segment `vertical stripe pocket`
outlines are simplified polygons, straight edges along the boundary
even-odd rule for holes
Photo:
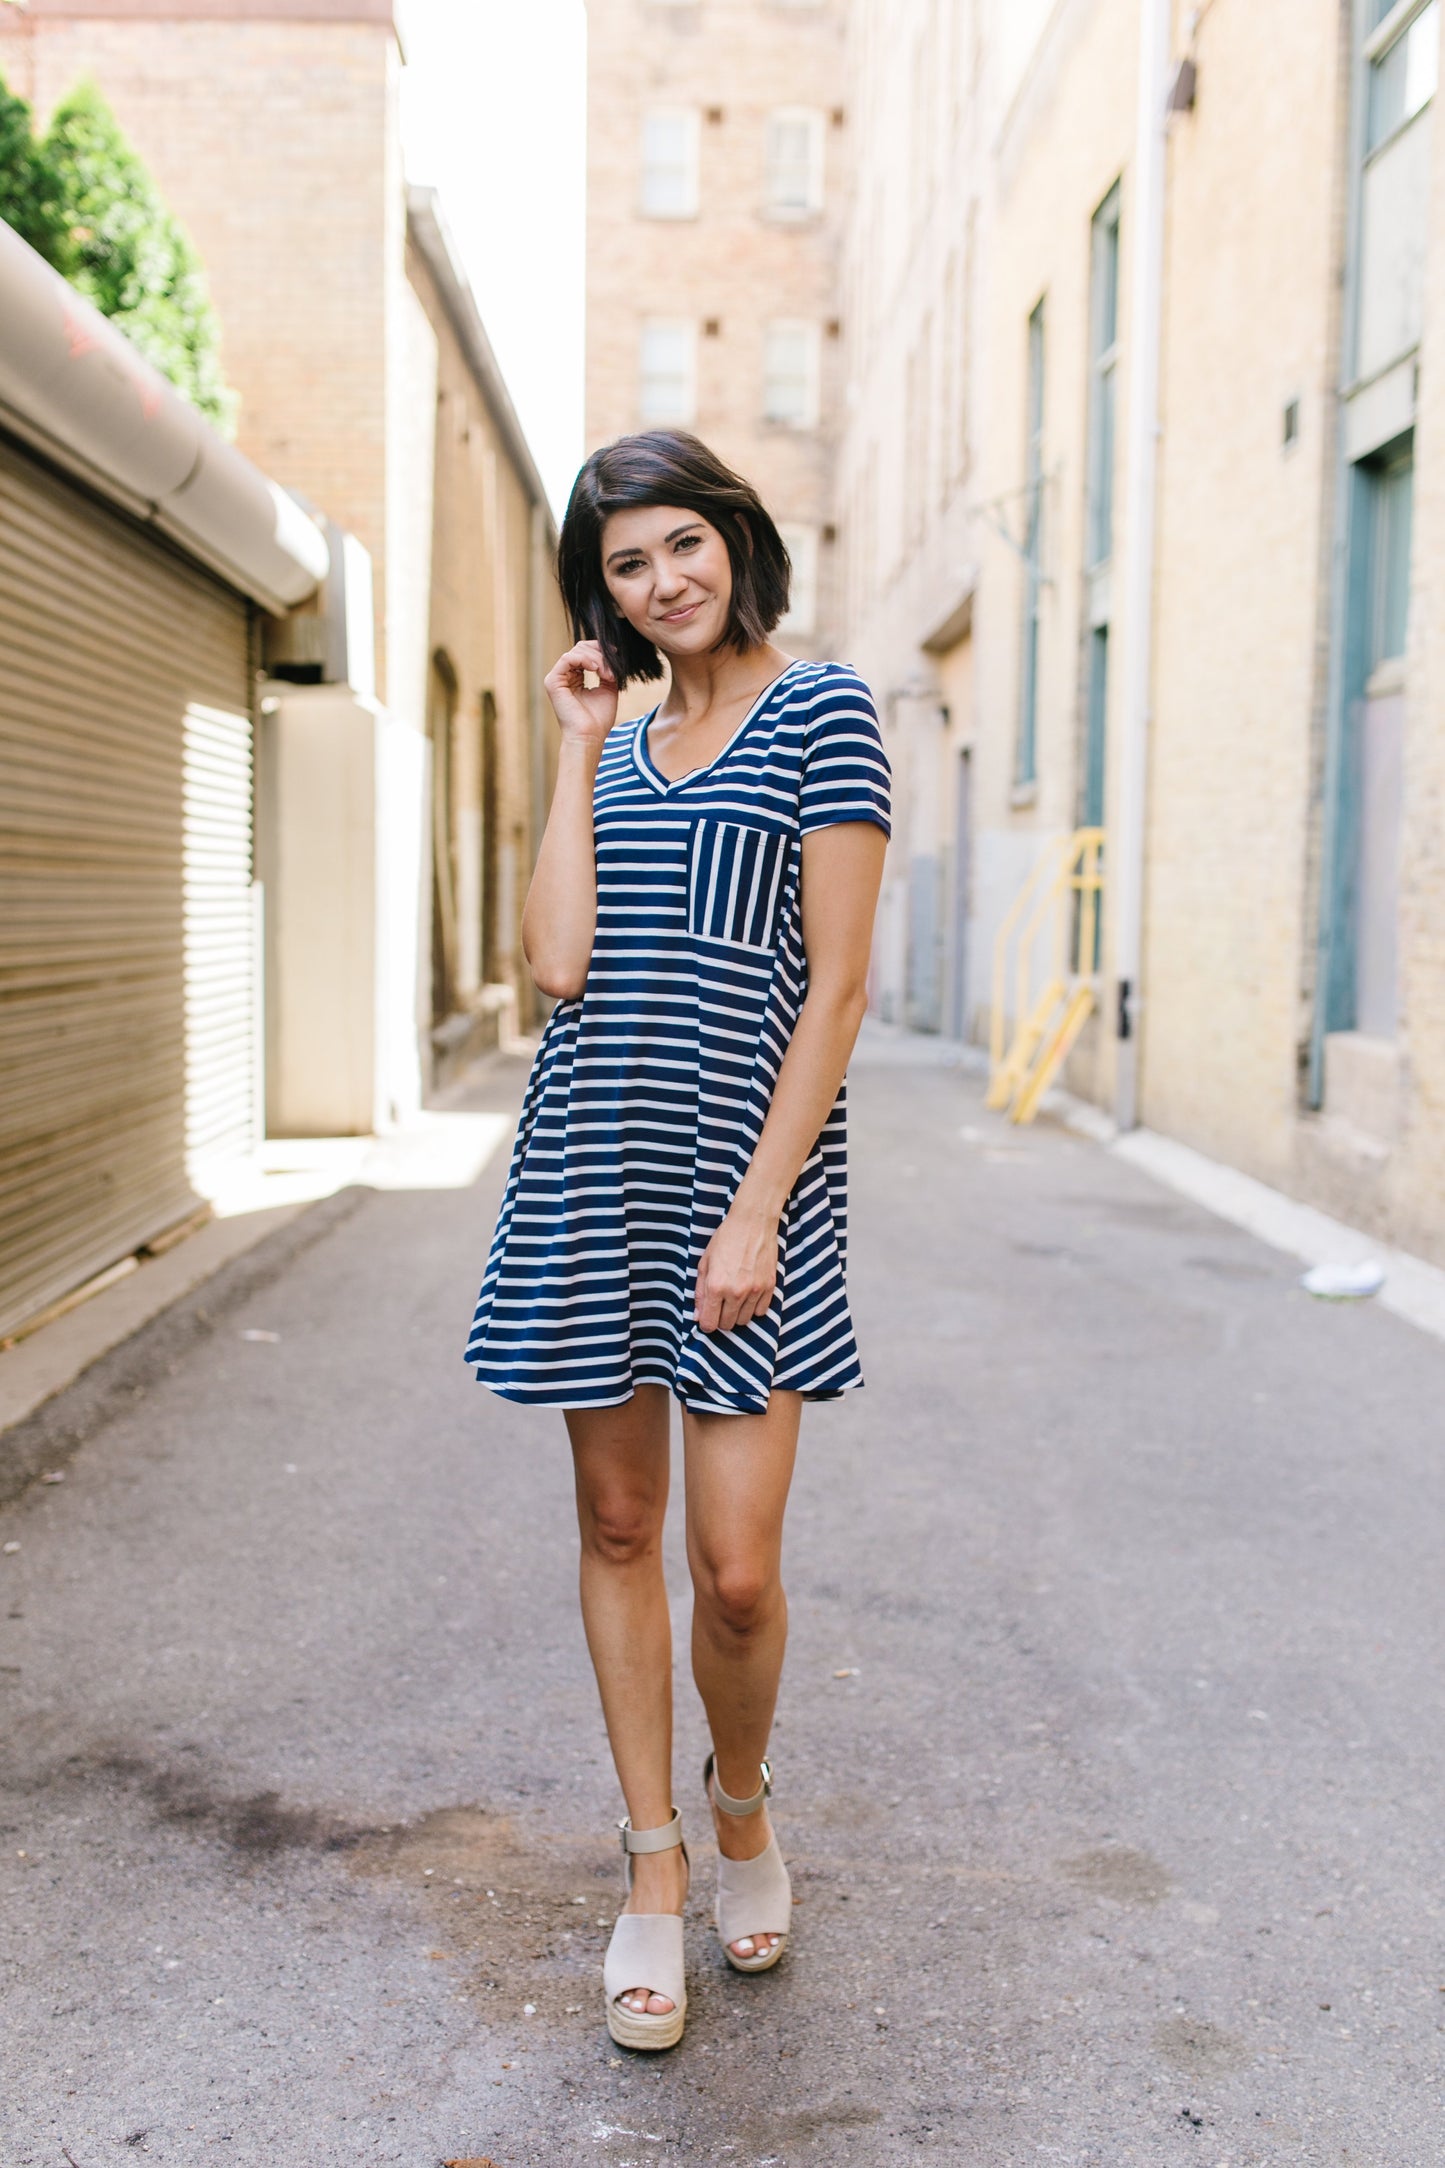
[[[768,949],[775,943],[779,905],[787,854],[787,834],[743,824],[704,819],[695,824],[691,836],[688,871],[688,929],[697,937]]]

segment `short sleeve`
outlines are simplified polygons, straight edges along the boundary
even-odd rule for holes
[[[864,821],[877,825],[888,836],[891,832],[890,770],[871,693],[854,671],[833,667],[821,676],[812,698],[805,728],[799,824],[803,835],[830,825]]]

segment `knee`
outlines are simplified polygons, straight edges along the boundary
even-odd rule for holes
[[[660,1532],[656,1516],[647,1498],[626,1491],[609,1494],[590,1500],[582,1517],[582,1537],[585,1550],[595,1559],[605,1564],[623,1566],[634,1564],[646,1558],[656,1546]]]
[[[729,1638],[741,1641],[752,1639],[772,1620],[781,1591],[777,1576],[763,1562],[743,1557],[715,1562],[694,1573],[696,1598],[714,1624]]]

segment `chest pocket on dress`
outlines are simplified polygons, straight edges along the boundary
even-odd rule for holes
[[[688,872],[688,930],[697,937],[762,948],[773,946],[787,856],[787,834],[735,823],[704,819],[695,823],[690,842]]]

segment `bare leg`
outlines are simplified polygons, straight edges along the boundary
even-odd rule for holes
[[[579,1579],[583,1620],[615,1763],[631,1823],[636,1830],[658,1828],[671,1818],[672,1646],[661,1547],[669,1484],[669,1396],[663,1387],[648,1385],[621,1407],[567,1412],[573,1452],[581,1546]],[[625,1910],[646,1914],[681,1913],[688,1883],[680,1850],[633,1857],[633,1889]],[[641,1984],[625,2000],[636,2011],[662,2015],[674,2007]]]
[[[737,1798],[755,1794],[771,1730],[786,1641],[787,1607],[781,1579],[782,1526],[796,1452],[802,1396],[775,1391],[761,1417],[684,1413],[688,1553],[695,1593],[692,1642],[693,1674],[708,1714],[719,1784]],[[771,1833],[766,1809],[746,1819],[715,1814],[719,1847],[727,1858],[752,1859],[767,1847]],[[770,1937],[742,1938],[731,1947],[745,1958],[777,1942]]]

